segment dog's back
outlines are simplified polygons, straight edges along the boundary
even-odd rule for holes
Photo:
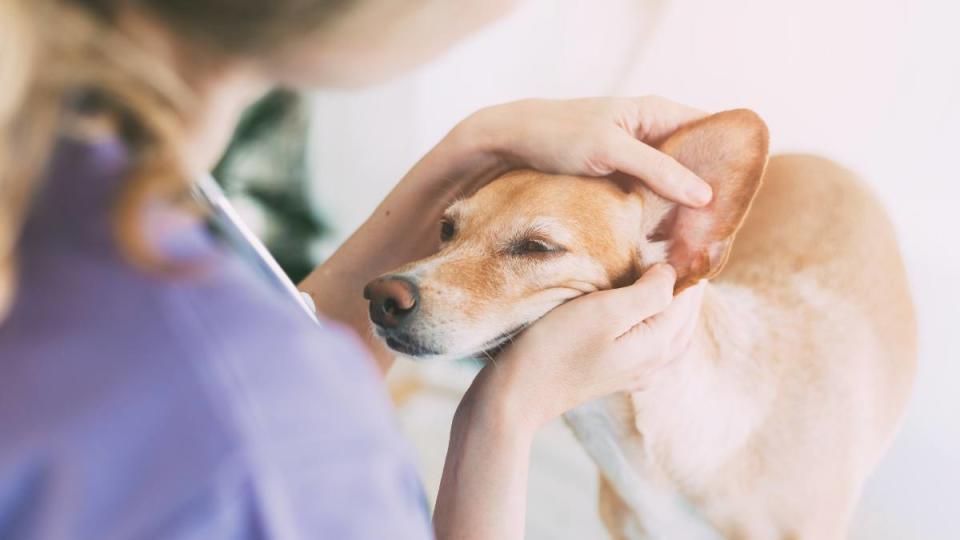
[[[897,425],[912,383],[916,361],[916,323],[907,280],[893,227],[879,202],[851,172],[825,159],[802,155],[782,155],[771,158],[761,188],[735,243],[727,266],[716,281],[744,285],[773,302],[787,314],[798,309],[823,311],[821,320],[832,320],[830,310],[850,308],[856,311],[856,319],[866,323],[867,338],[875,341],[868,346],[876,352],[860,384],[874,384],[872,410],[879,412],[874,419],[878,437],[888,440]],[[811,288],[841,305],[819,305],[814,298],[791,298],[791,292],[811,293]],[[811,358],[810,362],[844,362],[842,358]],[[853,328],[835,328],[839,334],[852,333]],[[805,334],[809,340],[821,339],[817,334]],[[805,305],[793,304],[797,299]]]
[[[765,418],[746,451],[716,478],[712,488],[725,488],[763,469],[754,477],[763,479],[744,500],[769,509],[780,522],[803,538],[832,538],[846,527],[865,479],[886,450],[901,419],[915,371],[916,353],[915,320],[906,277],[891,223],[877,200],[852,173],[822,158],[796,155],[771,158],[764,183],[738,236],[726,268],[714,281],[717,290],[743,291],[757,301],[759,321],[753,355],[769,365],[759,368],[767,374],[756,382],[778,386]],[[761,456],[776,456],[776,462],[759,465],[753,461]],[[718,514],[746,510],[719,507]]]

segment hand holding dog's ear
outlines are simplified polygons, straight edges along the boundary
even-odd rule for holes
[[[668,240],[667,261],[678,271],[677,290],[681,291],[703,279],[712,277],[720,271],[728,258],[736,232],[740,227],[760,186],[768,155],[768,135],[766,125],[753,111],[738,109],[715,114],[683,127],[661,144],[660,149],[688,168],[711,185],[714,193],[713,201],[701,208],[681,207],[662,215],[663,221],[652,225],[657,228],[646,233]],[[649,206],[665,209],[662,204]]]
[[[525,100],[484,109],[466,120],[463,124],[474,139],[492,141],[490,145],[512,168],[530,168],[549,173],[589,176],[605,176],[618,171],[636,178],[665,198],[692,207],[702,206],[711,199],[710,186],[673,158],[655,148],[677,129],[705,116],[704,112],[655,96],[637,98],[595,98],[558,101],[550,100]]]

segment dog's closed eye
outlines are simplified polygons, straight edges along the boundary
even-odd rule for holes
[[[538,256],[554,255],[563,253],[566,250],[562,247],[541,239],[533,238],[525,238],[514,242],[510,245],[508,251],[510,255],[519,256],[529,255]]]
[[[570,233],[556,220],[549,218],[538,218],[519,230],[515,234],[504,247],[503,252],[510,256],[525,257],[537,257],[542,258],[560,255],[568,251],[563,243],[572,241]]]

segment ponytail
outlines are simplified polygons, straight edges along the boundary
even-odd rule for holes
[[[292,36],[317,31],[352,4],[353,0],[85,0],[0,0],[0,324],[15,292],[17,246],[30,199],[42,177],[65,112],[64,104],[79,94],[92,94],[115,116],[131,159],[114,216],[114,230],[121,250],[130,261],[150,269],[171,268],[148,248],[140,227],[141,209],[150,199],[183,195],[189,184],[182,166],[181,126],[194,105],[191,93],[175,73],[127,39],[112,22],[121,8],[140,9],[166,24],[169,30],[219,59],[246,56],[277,49]]]
[[[33,192],[41,180],[64,114],[64,103],[79,92],[92,92],[101,97],[123,127],[122,134],[133,158],[114,216],[116,236],[122,250],[130,259],[149,265],[156,257],[144,246],[138,220],[148,197],[185,191],[187,183],[181,163],[178,143],[182,114],[190,99],[184,85],[171,72],[161,69],[93,10],[80,7],[77,0],[1,0],[0,5],[0,179],[0,323],[9,308],[17,286],[17,245]]]
[[[30,182],[37,174],[43,152],[41,141],[49,140],[50,118],[56,115],[55,106],[43,95],[31,95],[38,62],[38,32],[34,16],[43,0],[5,0],[0,6],[0,116],[0,318],[12,302],[16,278],[15,249],[31,186]]]

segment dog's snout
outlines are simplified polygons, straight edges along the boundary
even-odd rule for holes
[[[369,311],[370,317],[374,324],[386,328],[395,328],[401,325],[419,306],[419,289],[413,281],[405,277],[399,276],[386,276],[374,280],[367,284],[364,290],[364,298],[369,299]]]

